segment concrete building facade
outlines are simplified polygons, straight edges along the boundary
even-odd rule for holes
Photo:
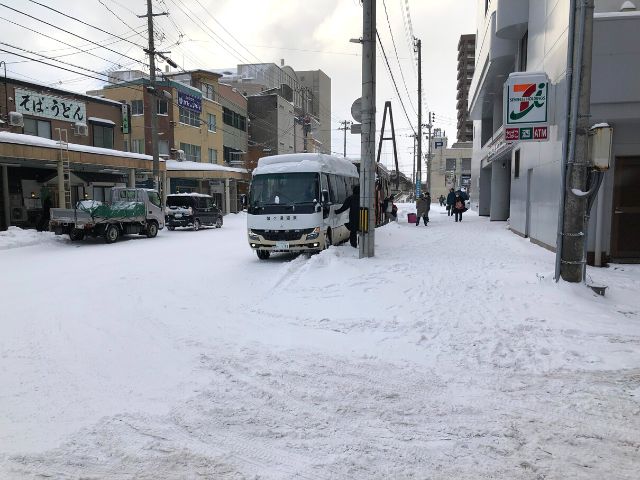
[[[508,220],[512,231],[552,250],[556,247],[559,206],[563,188],[560,183],[564,134],[568,115],[565,106],[568,91],[566,80],[570,0],[549,0],[538,2],[523,0],[478,0],[476,67],[469,95],[469,111],[474,123],[471,202],[474,209],[493,220]],[[630,193],[640,182],[640,95],[636,80],[640,75],[640,42],[629,42],[640,28],[640,14],[633,3],[620,0],[596,0],[595,4],[591,104],[591,123],[606,122],[613,126],[613,159],[595,203],[601,202],[601,218],[592,210],[589,231],[588,258],[619,261],[638,261],[640,253],[640,196]],[[503,85],[509,74],[516,71],[545,73],[549,80],[548,110],[549,124],[548,141],[507,143],[505,139],[503,120]],[[595,252],[594,239],[596,230],[603,237],[602,251]]]
[[[473,138],[473,122],[469,119],[468,106],[468,102],[469,90],[475,69],[475,46],[476,38],[475,34],[461,35],[458,45],[457,84],[456,106],[457,112],[457,138],[458,142],[471,142]]]
[[[311,128],[311,136],[318,141],[317,151],[327,154],[331,154],[331,79],[321,70],[313,70],[311,71],[296,71],[297,76],[301,86],[311,93],[308,109],[309,113],[317,120],[316,125]]]
[[[124,101],[130,105],[132,133],[129,143],[132,151],[151,154],[151,102],[156,100],[158,111],[159,154],[168,163],[166,192],[172,193],[198,192],[212,195],[225,212],[237,211],[239,207],[237,199],[238,184],[249,180],[244,170],[229,168],[225,162],[223,137],[224,109],[220,102],[219,83],[220,74],[205,70],[194,70],[180,73],[165,73],[164,78],[156,82],[158,96],[148,92],[149,80],[144,72],[112,72],[113,79],[124,78],[124,82],[107,86],[95,93],[108,98]],[[139,184],[149,185],[149,178],[139,180]],[[246,118],[244,125],[238,124],[238,130],[246,131]],[[215,168],[206,167],[202,164],[209,164]]]
[[[433,165],[431,174],[432,184],[430,193],[435,202],[440,195],[448,196],[447,195],[451,187],[456,190],[463,189],[468,192],[471,190],[471,176],[472,142],[458,142],[449,147],[445,136],[439,139],[442,146],[438,147],[433,147]],[[434,136],[434,141],[438,138]]]
[[[248,151],[248,106],[246,97],[239,92],[236,88],[226,84],[220,83],[219,86],[218,98],[223,110],[222,122],[221,126],[223,135],[223,158],[226,164],[233,166],[244,166],[245,158]]]

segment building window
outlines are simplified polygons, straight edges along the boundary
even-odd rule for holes
[[[518,71],[526,71],[527,69],[528,42],[528,30],[523,36],[520,41],[519,46],[519,52]]]
[[[228,125],[233,126],[233,111],[227,108],[223,108],[223,122]]]
[[[131,144],[131,151],[134,153],[144,154],[145,152],[145,146],[144,139],[132,139]]]
[[[166,140],[160,140],[158,143],[158,148],[159,156],[168,157],[169,157],[169,142]]]
[[[217,162],[217,151],[218,150],[209,148],[208,151],[208,153],[209,163],[216,164]]]
[[[131,114],[134,115],[143,115],[144,113],[144,105],[143,100],[132,100],[131,103]]]
[[[179,119],[180,123],[198,127],[200,126],[200,121],[198,113],[186,108],[180,107],[179,110]]]
[[[463,158],[462,161],[462,171],[465,172],[469,172],[471,169],[471,158]]]
[[[180,150],[183,150],[187,161],[200,162],[201,160],[201,146],[184,143],[180,143]]]
[[[24,134],[42,137],[44,138],[51,139],[51,122],[47,121],[28,118],[24,118]]]
[[[446,161],[446,171],[455,171],[456,169],[456,158],[447,158]]]
[[[246,131],[246,117],[235,112],[227,108],[223,108],[223,122],[228,125],[243,131]]]
[[[112,126],[106,126],[94,124],[92,125],[93,133],[93,146],[98,147],[113,149],[114,139],[114,130]]]
[[[232,162],[236,162],[241,160],[242,150],[240,150],[230,147],[224,146],[223,152],[223,156],[224,162],[228,163]]]
[[[217,122],[216,115],[214,114],[208,114],[208,130],[211,132],[216,132],[217,126]]]
[[[514,151],[514,178],[517,178],[516,179],[520,177],[520,149],[518,149]]]
[[[168,115],[168,104],[167,100],[159,99],[157,99],[157,114],[160,115]]]
[[[208,84],[206,83],[202,83],[201,85],[201,89],[203,96],[204,97],[210,100],[215,101],[215,93],[213,85]]]

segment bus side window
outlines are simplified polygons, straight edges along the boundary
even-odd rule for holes
[[[345,181],[345,177],[341,176],[337,176],[338,190],[338,199],[339,203],[343,203],[346,199],[347,195],[347,191]]]
[[[332,175],[328,175],[329,183],[329,190],[330,202],[333,203],[337,203],[337,199],[336,184],[335,175],[331,174]]]

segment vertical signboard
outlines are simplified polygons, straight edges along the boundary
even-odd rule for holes
[[[127,103],[123,103],[121,108],[122,120],[122,133],[125,134],[129,134],[130,132],[130,109],[128,104]]]
[[[510,75],[504,86],[504,113],[505,141],[510,142],[543,141],[548,140],[549,84],[547,75],[543,73],[535,73],[517,72]]]

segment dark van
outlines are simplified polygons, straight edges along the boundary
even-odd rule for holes
[[[203,226],[214,226],[219,229],[223,224],[223,218],[222,213],[214,202],[213,198],[209,195],[194,193],[168,195],[165,210],[166,225],[169,230],[173,230],[177,227],[191,227],[195,230],[199,230]]]

